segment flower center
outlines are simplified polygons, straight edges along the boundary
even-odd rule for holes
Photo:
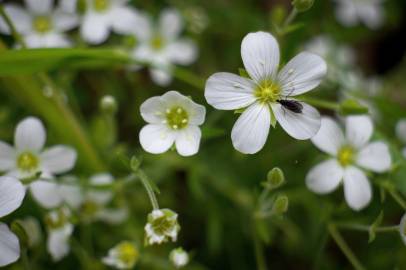
[[[120,261],[126,265],[134,265],[136,261],[138,258],[138,251],[135,246],[132,243],[126,242],[122,243],[118,246],[118,257]]]
[[[95,202],[90,200],[86,200],[81,206],[81,213],[85,216],[94,216],[100,208],[98,204]]]
[[[17,167],[21,170],[27,172],[31,172],[37,169],[39,164],[39,159],[33,154],[29,152],[24,152],[19,155],[17,159]]]
[[[163,48],[165,43],[163,38],[159,35],[156,35],[151,39],[150,44],[153,49],[157,51]]]
[[[264,103],[275,102],[280,98],[281,90],[280,86],[275,82],[271,80],[264,80],[264,81],[260,83],[256,89],[255,88],[254,94],[261,103]]]
[[[189,121],[189,119],[187,111],[181,107],[177,106],[170,109],[167,109],[166,114],[166,121],[169,127],[175,130],[182,129],[186,127]]]
[[[33,27],[36,32],[40,33],[44,33],[49,32],[52,28],[52,22],[50,18],[46,16],[38,16],[34,18],[33,23]]]
[[[154,219],[151,223],[151,225],[154,231],[157,235],[165,235],[171,231],[176,225],[176,220],[170,219],[166,216],[164,214],[164,216]]]
[[[51,229],[57,229],[63,227],[68,221],[68,213],[62,209],[59,209],[59,210],[49,213],[45,218],[45,224]]]
[[[354,160],[354,152],[353,148],[348,146],[345,146],[341,148],[338,153],[338,160],[341,166],[345,167],[346,166],[350,165]]]
[[[110,0],[93,0],[93,5],[94,9],[98,12],[102,12],[107,10],[109,8],[110,4]]]

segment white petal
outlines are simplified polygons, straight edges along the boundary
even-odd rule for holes
[[[25,0],[25,3],[29,11],[37,15],[44,15],[50,12],[52,8],[53,2],[52,0]]]
[[[182,18],[180,14],[177,10],[173,9],[166,9],[161,12],[159,23],[159,28],[162,35],[169,39],[173,39],[179,36],[181,31],[183,27],[183,23]]]
[[[217,109],[224,110],[233,110],[243,108],[248,106],[254,103],[256,99],[254,95],[254,91],[255,85],[251,80],[229,73],[221,72],[223,73],[216,73],[209,77],[206,83],[205,90],[205,97],[208,103]]]
[[[309,139],[316,135],[320,128],[321,122],[321,118],[319,112],[313,107],[305,103],[301,102],[303,108],[301,113],[296,113],[285,108],[281,104],[277,103],[272,103],[272,109],[278,122],[287,133],[294,138],[300,140],[304,140]]]
[[[15,210],[20,207],[25,195],[25,188],[20,181],[15,178],[10,177],[6,176],[2,176],[0,179],[0,217],[6,216]]]
[[[307,92],[313,89],[318,86],[323,78],[327,72],[327,66],[324,60],[319,56],[315,54],[307,52],[304,52],[299,54],[289,61],[286,65],[280,72],[278,75],[278,81],[280,82],[282,90],[282,94],[286,96],[294,96],[302,94]]]
[[[189,98],[187,98],[187,102],[184,105],[188,111],[189,121],[188,123],[194,125],[201,125],[204,123],[205,119],[206,112],[206,108],[202,105],[196,103]]]
[[[90,190],[86,192],[86,199],[96,203],[100,205],[104,205],[111,201],[111,200],[113,196],[112,192],[109,190],[104,191],[102,190],[97,190],[96,186],[103,186],[111,184],[114,180],[112,175],[108,173],[102,173],[94,175],[90,178],[90,184],[96,188],[90,188]]]
[[[194,62],[196,59],[198,55],[198,50],[196,45],[193,41],[185,39],[181,40],[180,40],[173,42],[172,42],[168,45],[166,49],[166,53],[172,63],[183,65],[188,65]]]
[[[174,143],[175,139],[173,132],[165,125],[160,125],[150,124],[145,126],[141,129],[139,137],[142,148],[146,151],[155,154],[166,152]]]
[[[384,16],[383,12],[383,8],[380,4],[369,2],[365,3],[360,3],[357,8],[359,18],[363,21],[368,28],[372,29],[376,29],[383,24]]]
[[[76,13],[77,4],[77,0],[60,0],[59,3],[59,8],[64,11],[70,13]]]
[[[170,84],[172,80],[172,76],[169,72],[162,69],[150,69],[150,74],[153,81],[155,83],[160,86],[166,86]]]
[[[67,146],[61,145],[57,145],[45,150],[40,156],[42,164],[43,169],[48,172],[54,174],[58,174],[66,172],[70,170],[74,167],[76,160],[77,156],[76,151],[72,148]]]
[[[24,39],[27,45],[27,47],[32,48],[64,48],[69,47],[72,45],[70,41],[66,35],[53,32],[52,33],[44,34],[38,34],[36,33],[30,34],[24,37]]]
[[[89,13],[85,15],[83,20],[82,25],[80,30],[82,38],[87,42],[91,44],[98,44],[102,43],[107,40],[110,33],[109,24],[108,26],[107,18],[103,15],[98,14],[94,13]]]
[[[32,117],[28,117],[18,123],[15,133],[15,146],[18,151],[26,151],[24,150],[38,151],[42,149],[45,143],[46,136],[45,129],[42,123],[39,119]]]
[[[127,209],[123,208],[119,208],[121,209],[103,209],[100,211],[96,213],[96,219],[106,222],[110,224],[119,224],[126,220],[127,219],[129,214]]]
[[[306,184],[309,189],[316,193],[323,194],[329,193],[336,189],[340,183],[343,178],[344,172],[341,167],[335,159],[330,159],[319,164],[312,168],[309,172],[306,177]]]
[[[166,105],[164,101],[159,96],[155,96],[148,99],[141,104],[140,108],[140,112],[142,117],[146,122],[154,124],[159,124],[167,118],[165,118],[166,110]]]
[[[9,16],[11,20],[15,23],[16,30],[21,34],[25,34],[31,31],[31,16],[23,9],[20,6],[12,4],[8,4],[4,7],[5,11]],[[10,30],[8,26],[5,22],[3,18],[0,18],[0,30],[1,32],[6,34],[10,34]]]
[[[60,206],[63,200],[63,196],[60,193],[58,184],[51,182],[53,180],[38,180],[30,184],[30,190],[32,194],[35,199],[42,207],[47,208],[54,208]]]
[[[340,147],[344,144],[345,140],[343,133],[336,121],[329,117],[322,117],[321,121],[321,125],[319,130],[315,136],[311,138],[312,142],[317,147],[322,151],[327,153],[333,156],[336,156],[338,151]]]
[[[134,9],[127,6],[120,6],[113,9],[112,14],[114,18],[111,23],[112,23],[112,27],[115,32],[119,34],[129,34],[133,32],[133,27],[138,27],[137,22],[138,22],[137,13]]]
[[[391,158],[388,146],[383,142],[374,142],[369,144],[364,147],[358,152],[356,164],[360,166],[375,172],[384,172],[390,169],[391,163]]]
[[[75,209],[79,208],[79,207],[83,202],[83,196],[82,191],[79,185],[75,182],[78,180],[73,177],[72,178],[68,176],[61,179],[64,183],[59,184],[59,188],[58,193],[62,195],[62,200],[68,204],[70,206]],[[71,179],[74,181],[69,181],[69,179]]]
[[[68,224],[63,227],[63,228],[56,230],[52,230],[49,232],[49,236],[47,242],[47,249],[50,254],[51,254],[52,258],[54,261],[58,261],[64,257],[69,253],[70,249],[69,242],[69,238],[73,231],[73,225],[69,224]]]
[[[370,184],[367,178],[363,172],[357,168],[350,166],[345,169],[344,174],[344,190],[345,198],[348,204],[353,210],[358,211],[362,209],[368,205],[371,200],[372,196],[372,189]]]
[[[402,142],[406,143],[406,119],[402,119],[398,121],[396,127],[396,133],[398,137]]]
[[[53,18],[54,27],[58,30],[64,32],[72,29],[79,25],[79,17],[74,13],[68,13],[61,10],[58,10],[54,12],[52,16]]]
[[[231,136],[234,148],[243,153],[248,154],[253,154],[261,150],[266,142],[270,127],[270,113],[268,105],[258,104],[260,103],[255,103],[246,109],[238,119],[235,124],[232,130]]]
[[[136,37],[138,41],[139,40],[144,42],[149,41],[153,33],[152,27],[153,23],[151,22],[151,18],[147,13],[141,12],[137,12],[137,19],[136,17],[137,22],[136,23],[137,27],[133,27],[132,32]]]
[[[198,153],[201,136],[201,132],[199,127],[193,125],[179,131],[175,141],[176,143],[176,148],[178,153],[183,156],[190,156],[195,154]]]
[[[400,235],[405,245],[406,245],[406,212],[403,216],[399,225],[399,229]]]
[[[358,17],[356,8],[353,2],[351,1],[345,0],[347,1],[339,1],[336,8],[335,12],[337,20],[342,24],[345,26],[349,27],[350,26],[354,26],[358,21]]]
[[[0,171],[7,171],[15,168],[16,166],[16,154],[14,148],[13,148],[8,144],[1,141],[0,142]]]
[[[260,83],[263,79],[271,78],[275,78],[276,74],[279,63],[280,54],[279,53],[279,48],[278,44],[276,40],[271,34],[264,32],[258,32],[254,33],[250,33],[244,37],[241,46],[241,54],[244,65],[248,73],[253,80]]]
[[[405,159],[406,157],[406,147],[402,149],[402,154]]]
[[[360,148],[366,144],[369,140],[372,135],[373,131],[373,124],[371,119],[367,116],[350,116],[346,118],[345,127],[346,125],[346,135],[348,142],[356,148]]]
[[[20,250],[19,241],[15,234],[12,233],[9,229],[6,224],[2,223],[0,223],[0,267],[10,264],[16,261],[17,261],[20,256]]]

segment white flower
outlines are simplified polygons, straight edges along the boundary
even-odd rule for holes
[[[170,209],[161,209],[157,210],[153,210],[148,216],[148,222],[145,227],[145,234],[146,232],[145,241],[146,245],[160,244],[169,241],[167,240],[172,240],[174,243],[177,239],[177,236],[180,229],[177,219],[178,215]]]
[[[76,160],[76,154],[75,150],[67,146],[59,145],[43,150],[46,138],[46,133],[42,123],[39,119],[32,117],[28,117],[21,121],[16,127],[14,139],[15,148],[4,142],[0,141],[0,171],[5,171],[8,175],[13,176],[19,179],[35,177],[37,173],[41,173],[38,179],[30,184],[30,189],[35,199],[44,207],[50,208],[58,206],[62,201],[57,191],[58,186],[54,183],[52,179],[55,174],[60,174],[68,171],[72,169]]]
[[[195,43],[188,39],[179,37],[183,28],[183,21],[178,11],[171,9],[166,9],[162,11],[159,20],[158,25],[154,26],[151,21],[151,18],[146,15],[140,16],[138,23],[134,27],[134,34],[137,40],[137,44],[132,54],[135,60],[146,62],[153,66],[150,70],[152,80],[159,85],[164,86],[168,85],[171,81],[172,64],[188,65],[195,61],[198,55]]]
[[[321,194],[329,193],[336,189],[342,181],[344,187],[344,193],[347,203],[352,209],[357,211],[362,209],[368,205],[372,197],[372,189],[367,177],[362,169],[368,170],[379,173],[389,170],[391,165],[391,158],[388,147],[384,142],[380,141],[368,142],[373,132],[373,125],[371,119],[367,116],[351,116],[346,118],[346,134],[345,137],[337,123],[333,120],[327,117],[322,118],[322,125],[317,135],[312,138],[312,142],[321,150],[331,156],[331,158],[317,165],[310,170],[306,177],[306,183],[308,188],[314,192]]]
[[[33,248],[41,243],[42,239],[42,235],[41,226],[38,220],[31,216],[29,216],[19,221],[27,235],[27,244],[29,248]]]
[[[22,36],[27,46],[32,48],[45,47],[67,47],[71,46],[71,42],[65,32],[70,30],[77,26],[79,21],[76,14],[68,12],[62,8],[64,2],[72,0],[62,0],[59,7],[53,9],[54,1],[52,0],[25,0],[27,11],[16,4],[5,4],[5,10],[15,25],[17,30]],[[4,21],[5,20],[0,19],[0,32],[9,34],[10,30]]]
[[[404,214],[399,225],[399,230],[401,238],[405,245],[406,245],[406,214]]]
[[[345,26],[353,26],[360,22],[364,23],[368,28],[373,29],[377,28],[383,24],[384,16],[384,12],[382,4],[383,0],[334,0],[337,4],[336,11],[336,16],[339,22]]]
[[[317,55],[306,52],[301,53],[288,62],[282,70],[278,72],[278,68],[280,55],[278,43],[271,34],[263,32],[249,33],[242,41],[241,52],[244,65],[251,79],[224,72],[212,75],[206,83],[205,96],[208,103],[217,109],[224,110],[234,110],[246,108],[234,126],[231,135],[234,147],[242,153],[253,154],[262,149],[266,141],[271,125],[275,126],[276,120],[290,136],[301,140],[308,139],[316,134],[320,126],[320,116],[317,110],[305,103],[296,100],[290,97],[303,94],[313,89],[319,85],[327,69],[324,60]]]
[[[105,42],[112,31],[118,34],[129,34],[132,30],[133,27],[137,27],[137,11],[128,5],[129,0],[86,0],[87,8],[82,20],[80,31],[82,38],[87,42],[91,44],[99,44]]]
[[[173,263],[176,268],[180,268],[183,267],[188,264],[189,260],[189,256],[187,252],[183,250],[183,248],[179,247],[181,248],[177,248],[171,251],[169,257],[170,261]]]
[[[106,265],[114,267],[118,269],[132,269],[138,261],[139,257],[139,252],[136,246],[132,243],[127,241],[123,241],[111,249],[109,251],[107,256],[102,259],[102,260]]]
[[[54,261],[58,261],[67,255],[70,251],[69,239],[73,232],[74,226],[70,222],[71,213],[69,209],[64,207],[57,210],[55,210],[47,214],[46,219],[45,219],[48,230],[47,249],[51,256]]]
[[[396,133],[398,137],[402,142],[406,144],[406,119],[403,119],[399,120],[396,126]],[[406,158],[406,147],[404,147],[402,151],[403,156]]]
[[[205,117],[205,107],[194,102],[189,98],[175,91],[169,91],[163,95],[150,98],[143,103],[140,108],[141,115],[145,121],[150,123],[141,129],[139,136],[141,145],[145,151],[156,154],[165,152],[175,143],[178,153],[183,156],[188,156],[196,154],[199,148],[201,133],[199,126],[203,124]]]
[[[25,189],[23,185],[17,179],[10,177],[6,176],[2,176],[0,179],[0,218],[5,216],[9,214],[15,210],[20,207],[25,195]],[[0,222],[0,267],[7,265],[14,262],[19,258],[20,254],[20,250],[19,241],[17,237],[11,232],[6,224]]]

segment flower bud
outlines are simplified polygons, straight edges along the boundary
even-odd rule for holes
[[[103,263],[109,266],[114,267],[118,269],[132,269],[138,261],[139,257],[139,252],[136,246],[132,243],[128,241],[123,241],[112,248],[108,251],[108,255],[102,259]]]
[[[296,10],[300,12],[304,12],[308,10],[313,6],[314,2],[314,0],[293,0],[292,3],[292,4]]]
[[[287,213],[289,201],[287,196],[285,195],[279,195],[275,200],[271,211],[273,214],[280,215],[284,214],[286,211]]]
[[[132,171],[135,172],[140,168],[141,164],[142,163],[140,159],[139,159],[135,156],[133,156],[130,161],[130,166]]]
[[[175,249],[170,252],[169,257],[170,260],[177,269],[183,267],[188,264],[189,260],[189,256],[187,252],[183,250],[184,249],[180,247]]]
[[[118,108],[116,100],[113,96],[109,95],[104,95],[100,101],[100,107],[102,111],[108,114],[115,114]]]
[[[267,176],[267,180],[264,184],[265,187],[271,190],[274,189],[278,188],[285,183],[285,179],[283,171],[280,168],[276,167],[274,168],[268,172]]]

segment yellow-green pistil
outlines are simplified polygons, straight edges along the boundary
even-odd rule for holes
[[[176,130],[185,128],[188,124],[189,120],[189,118],[188,114],[186,110],[179,106],[177,106],[170,109],[167,109],[166,114],[166,122],[170,128]]]
[[[163,37],[159,35],[155,35],[150,41],[150,43],[151,47],[155,50],[159,50],[163,48],[165,43]]]
[[[110,5],[110,0],[93,0],[93,5],[95,10],[99,12],[103,12],[103,11],[107,10]]]
[[[33,27],[36,32],[40,33],[44,33],[49,32],[52,28],[52,22],[50,18],[46,16],[38,16],[36,17],[35,17],[32,23],[33,23]]]
[[[20,154],[17,159],[17,167],[21,170],[25,172],[31,172],[37,169],[39,165],[39,161],[38,157],[33,154],[29,152],[24,152]]]
[[[352,147],[348,146],[343,146],[338,152],[338,160],[341,166],[345,167],[353,163],[354,159],[354,150]]]
[[[117,246],[118,256],[119,260],[123,263],[128,266],[132,266],[136,263],[137,259],[138,261],[139,253],[137,249],[132,243],[128,242],[123,242]]]
[[[276,102],[280,97],[281,91],[279,84],[271,80],[265,80],[258,85],[254,92],[255,97],[262,103]]]

